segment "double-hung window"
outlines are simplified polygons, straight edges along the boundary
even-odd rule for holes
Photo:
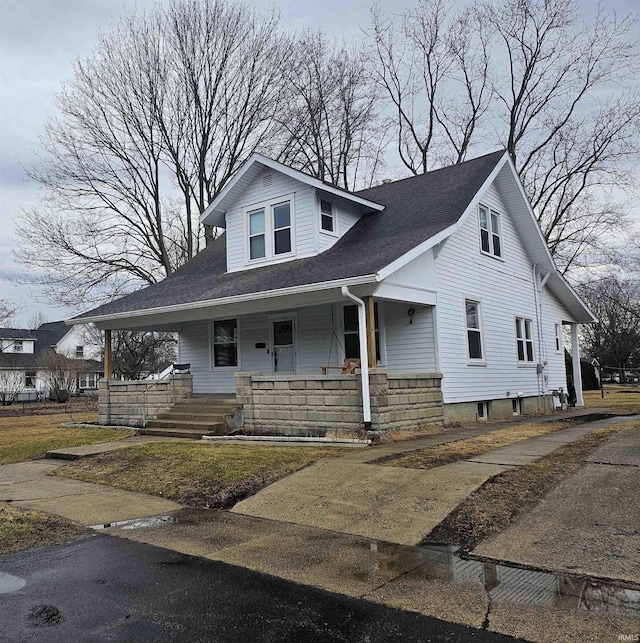
[[[564,343],[563,337],[562,324],[555,324],[555,348],[556,352],[562,352],[563,347]]]
[[[333,210],[333,204],[329,201],[321,198],[320,202],[321,224],[321,230],[325,232],[332,233],[336,233],[335,216]]]
[[[36,379],[37,375],[35,371],[26,371],[25,376],[25,388],[30,389],[36,389]]]
[[[500,214],[480,204],[479,209],[479,217],[481,244],[481,248],[483,252],[497,257],[502,257],[501,230]]]
[[[470,360],[483,360],[483,346],[480,313],[480,302],[469,300],[465,300],[466,323],[468,351],[468,356]]]
[[[283,197],[259,204],[245,210],[248,239],[248,261],[252,261],[292,254],[293,245],[292,197],[281,198]]]
[[[343,308],[343,322],[345,359],[356,358],[360,358],[358,307],[355,305],[345,305]],[[374,301],[375,348],[376,346],[376,356],[377,362],[381,362],[380,341],[380,334],[378,308],[378,303]]]
[[[24,352],[24,344],[22,340],[16,340],[14,343],[13,348],[13,352],[16,353],[20,353]]]
[[[515,321],[516,329],[516,338],[517,356],[518,362],[527,363],[533,363],[534,361],[533,341],[532,324],[532,320],[523,318],[517,317]]]
[[[217,320],[213,322],[212,329],[213,367],[234,367],[238,365],[238,330],[237,319],[231,319],[227,320]]]

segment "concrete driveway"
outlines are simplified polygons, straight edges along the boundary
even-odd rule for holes
[[[538,506],[508,529],[482,543],[473,553],[486,558],[534,566],[541,569],[553,569],[603,578],[611,578],[640,583],[640,427],[633,427],[616,434],[587,458],[583,467],[553,490]]]

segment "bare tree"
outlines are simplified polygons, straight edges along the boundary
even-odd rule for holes
[[[602,367],[609,365],[619,368],[620,382],[625,382],[625,371],[631,359],[640,360],[640,328],[638,324],[640,313],[640,283],[635,280],[615,275],[608,275],[599,279],[581,284],[579,288],[581,294],[600,322],[596,324],[583,326],[582,330],[588,356],[598,359]]]
[[[582,20],[575,0],[488,0],[456,14],[445,0],[429,3],[420,1],[415,9],[396,19],[385,19],[374,12],[372,36],[377,54],[378,80],[386,90],[391,111],[395,116],[399,158],[414,173],[424,172],[446,161],[461,162],[470,150],[491,141],[503,145],[511,155],[555,259],[565,271],[609,231],[620,230],[626,217],[613,189],[633,185],[633,162],[639,150],[640,100],[634,87],[640,56],[631,32],[638,20],[631,16],[621,19],[599,8],[593,20]]]
[[[17,401],[24,388],[25,382],[25,376],[24,371],[16,364],[11,365],[11,359],[4,362],[3,368],[0,369],[0,406],[10,406],[13,402]]]
[[[18,309],[16,305],[9,301],[8,300],[0,299],[0,324],[5,324],[9,323],[11,319]]]
[[[43,380],[50,400],[56,402],[63,403],[68,401],[70,396],[76,391],[78,375],[81,371],[83,365],[81,361],[72,359],[62,354],[57,353],[52,350],[48,350],[42,357],[40,361],[40,366],[43,372]]]
[[[283,86],[279,70],[290,41],[278,31],[278,16],[273,10],[261,14],[240,0],[176,0],[150,14],[128,14],[102,37],[94,55],[76,63],[74,76],[57,99],[60,117],[51,121],[43,138],[44,158],[30,173],[47,191],[41,206],[24,213],[17,231],[21,241],[18,260],[38,270],[48,296],[71,306],[101,300],[162,279],[198,252],[203,235],[212,239],[213,230],[200,231],[198,217],[236,169],[256,150],[267,151]]]
[[[41,311],[37,311],[32,314],[27,321],[27,328],[30,330],[37,330],[42,324],[47,323],[48,319],[46,315]]]
[[[489,36],[477,11],[469,8],[453,15],[449,0],[419,0],[416,8],[395,19],[385,17],[376,4],[372,12],[372,25],[369,36],[373,46],[372,72],[389,99],[391,118],[396,134],[397,152],[402,163],[414,174],[420,174],[446,163],[456,163],[464,160],[475,140],[475,136],[486,115],[491,97]]]
[[[113,365],[114,375],[130,380],[137,380],[145,373],[154,373],[162,366],[175,361],[176,357],[176,337],[171,333],[127,331],[116,331],[112,337]]]
[[[347,189],[370,187],[382,163],[382,151],[386,143],[385,133],[379,120],[380,91],[370,80],[366,56],[362,48],[331,41],[324,32],[307,30],[299,37],[283,65],[282,73],[286,80],[286,99],[278,116],[283,138],[280,160],[320,179]]]

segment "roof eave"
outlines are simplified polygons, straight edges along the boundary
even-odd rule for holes
[[[259,292],[247,293],[246,294],[174,305],[142,309],[124,312],[84,317],[80,316],[65,321],[70,326],[89,323],[97,323],[162,314],[241,303],[251,301],[317,291],[328,290],[334,288],[372,283],[377,282],[376,275],[372,274],[330,281]]]
[[[243,176],[256,163],[263,165],[308,185],[353,202],[367,209],[375,211],[382,211],[385,206],[381,204],[358,196],[350,192],[323,182],[317,179],[260,154],[254,153],[238,170],[231,179],[203,212],[200,216],[200,222],[204,224],[223,227],[225,208],[221,206]]]

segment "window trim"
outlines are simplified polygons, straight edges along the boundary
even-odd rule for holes
[[[501,261],[505,261],[504,256],[503,228],[502,219],[502,213],[489,207],[483,203],[479,203],[477,220],[478,224],[478,233],[479,247],[481,254]],[[489,238],[489,251],[485,251],[482,246],[482,230],[487,230]],[[487,214],[487,220],[488,228],[482,228],[480,221],[480,213],[481,209],[485,210]],[[492,215],[497,216],[498,226],[498,233],[494,233],[492,222]],[[498,237],[500,248],[500,254],[495,254],[494,240],[494,236]]]
[[[374,300],[378,307],[378,330],[380,350],[379,360],[375,366],[370,366],[370,368],[385,367],[387,363],[386,336],[385,328],[384,303],[382,300]],[[339,347],[339,354],[342,360],[346,359],[344,343],[344,337],[345,333],[344,324],[344,309],[346,306],[357,305],[349,302],[343,302],[336,304],[337,310],[334,312],[337,320],[336,328],[342,343]]]
[[[214,372],[228,372],[241,370],[241,326],[240,317],[236,316],[226,316],[209,320],[208,329],[209,350],[210,366],[210,370]],[[215,364],[214,345],[215,347],[214,338],[215,337],[214,326],[215,322],[228,321],[231,320],[236,320],[237,339],[236,343],[237,351],[237,364],[234,366],[216,366]]]
[[[473,366],[487,366],[486,351],[483,312],[482,302],[479,298],[466,295],[463,296],[463,316],[464,338],[464,345],[466,348],[466,354],[467,364]],[[479,331],[480,337],[480,343],[482,358],[474,358],[470,357],[470,350],[468,335],[469,330]],[[477,304],[478,325],[478,329],[469,329],[467,322],[466,308],[467,302]]]
[[[335,204],[335,200],[319,195],[317,201],[319,233],[322,234],[333,237],[338,237],[338,218]],[[322,208],[322,201],[325,201],[331,204],[332,213],[331,215],[333,222],[333,230],[331,231],[325,230],[322,226],[322,219],[323,215]]]
[[[531,367],[536,365],[536,359],[533,320],[522,316],[514,316],[515,339],[516,355],[516,359],[518,366]],[[524,360],[520,360],[518,350],[519,342],[523,342],[523,355],[526,356]],[[527,344],[531,343],[531,352],[532,358],[531,360],[527,359]],[[520,339],[518,336],[519,322],[523,322],[522,329],[524,333]],[[528,321],[530,325],[530,339],[526,339],[526,324]]]
[[[290,193],[243,206],[242,210],[243,216],[244,253],[245,265],[257,265],[288,260],[296,255],[296,243],[295,193]],[[273,207],[289,202],[290,212],[290,219],[291,251],[285,253],[275,254],[275,225]],[[250,248],[250,235],[249,214],[264,209],[265,223],[265,256],[251,259]]]
[[[555,352],[562,355],[564,347],[564,338],[563,327],[562,323],[555,323]]]

